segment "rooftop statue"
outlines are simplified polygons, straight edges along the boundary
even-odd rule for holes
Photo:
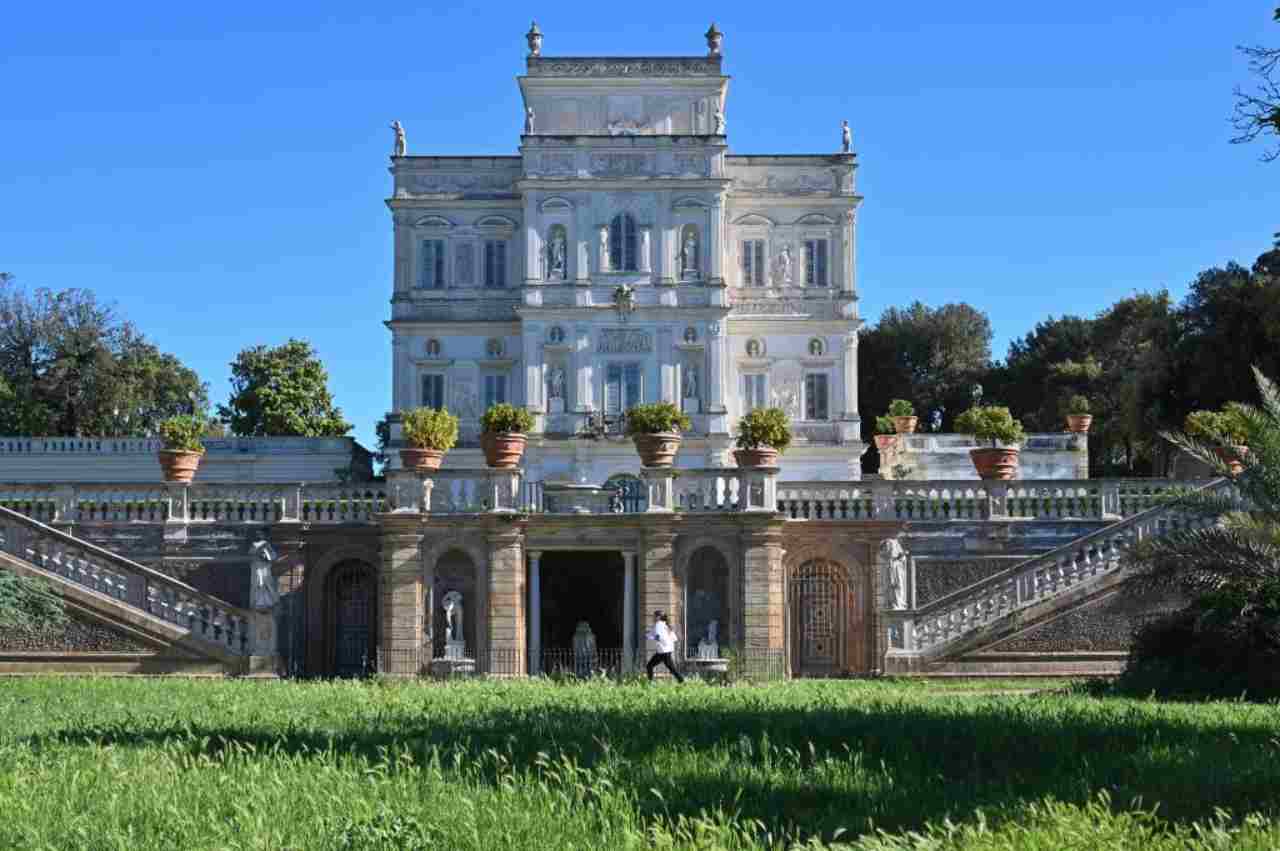
[[[393,153],[393,157],[403,157],[407,155],[407,146],[404,128],[398,120],[394,120],[390,126],[395,133],[395,139]]]
[[[851,130],[846,119],[841,122],[842,146],[842,150],[845,154],[851,152],[852,141]]]

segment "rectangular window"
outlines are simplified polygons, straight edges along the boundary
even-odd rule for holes
[[[507,244],[505,240],[490,240],[485,242],[485,287],[490,288],[506,288],[506,254]]]
[[[805,283],[809,286],[828,286],[828,240],[819,239],[805,241]]]
[[[742,282],[744,286],[764,286],[766,282],[764,240],[742,240],[741,248]]]
[[[812,373],[805,376],[805,419],[810,420],[828,420],[829,414],[828,375],[818,373]]]
[[[444,376],[439,374],[422,376],[422,406],[436,410],[441,410],[445,408],[444,389]]]
[[[484,379],[484,406],[486,411],[492,406],[507,402],[506,390],[507,378],[506,374],[485,374]]]
[[[742,376],[742,392],[744,413],[760,408],[768,407],[766,396],[765,373],[747,374]]]
[[[642,402],[641,365],[637,363],[620,364],[615,363],[607,365],[604,391],[604,402],[605,412],[610,415],[617,415]]]
[[[421,244],[421,259],[422,267],[420,283],[420,287],[428,289],[438,289],[444,287],[445,273],[445,240],[424,240]]]

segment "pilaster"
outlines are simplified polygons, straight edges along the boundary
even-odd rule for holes
[[[784,552],[782,543],[783,523],[781,519],[758,516],[742,525],[742,550],[744,557],[743,582],[743,634],[746,647],[756,650],[785,651],[785,573],[783,563]]]
[[[653,611],[660,610],[665,611],[672,620],[678,617],[679,588],[675,569],[676,543],[677,535],[673,524],[655,521],[650,523],[644,532],[639,573],[641,617],[646,624],[651,623]],[[651,641],[646,641],[646,655],[653,652],[656,645]]]
[[[522,675],[526,673],[526,589],[524,557],[524,529],[522,524],[500,520],[487,527],[488,567],[486,581],[486,646],[480,661],[490,673],[501,675]]]
[[[542,272],[540,260],[541,254],[540,241],[537,226],[538,219],[535,193],[526,191],[524,199],[524,208],[523,223],[525,252],[524,269],[524,284],[537,284],[542,282]]]
[[[722,196],[717,195],[713,201],[709,210],[709,224],[707,236],[707,247],[708,283],[714,286],[723,286],[725,281],[723,268],[724,254],[724,204]]]
[[[590,343],[591,345],[590,326],[580,325],[574,328],[575,335],[573,357],[573,368],[576,382],[575,411],[582,413],[593,407],[593,368],[591,360]]]
[[[844,402],[842,420],[859,420],[858,404],[857,358],[858,334],[856,330],[846,334],[843,340],[843,366],[842,370]]]
[[[423,645],[423,575],[420,557],[422,532],[420,516],[384,514],[377,517],[381,532],[382,562],[378,585],[380,597],[378,646],[382,657],[382,672],[395,676],[414,676],[419,673],[421,649]]]

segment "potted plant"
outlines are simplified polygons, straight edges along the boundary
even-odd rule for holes
[[[644,467],[672,467],[681,441],[680,431],[691,428],[691,420],[671,402],[657,402],[637,405],[628,410],[626,416],[627,434],[632,437]]]
[[[157,452],[164,482],[191,483],[205,451],[201,439],[207,427],[205,419],[199,415],[188,414],[173,416],[159,423],[158,429],[163,448]]]
[[[1073,396],[1067,401],[1066,416],[1069,432],[1079,434],[1087,434],[1093,418],[1090,412],[1090,404],[1087,397],[1078,394]]]
[[[1220,411],[1196,411],[1186,416],[1185,431],[1190,435],[1211,443],[1213,451],[1234,476],[1243,471],[1243,459],[1248,454],[1247,439],[1247,425],[1238,403],[1229,403]]]
[[[887,415],[892,419],[897,434],[909,434],[914,433],[918,422],[912,403],[901,399],[894,399],[890,404]]]
[[[883,415],[875,418],[875,433],[874,438],[877,449],[882,455],[889,451],[896,443],[897,430],[891,416]]]
[[[753,409],[738,421],[737,451],[733,452],[738,467],[777,467],[779,455],[784,452],[790,444],[792,437],[789,419],[781,408],[772,407]]]
[[[458,432],[458,418],[447,411],[421,407],[404,412],[401,419],[402,433],[405,445],[399,452],[404,469],[420,472],[434,471],[440,468],[445,453],[455,445]]]
[[[1017,469],[1019,450],[1018,444],[1026,437],[1021,422],[1013,418],[1008,408],[1001,406],[975,406],[966,411],[957,418],[955,424],[957,431],[971,435],[981,442],[990,442],[990,446],[971,449],[970,455],[980,478],[1008,480],[1014,478]]]
[[[534,423],[533,415],[527,410],[504,402],[492,406],[481,416],[481,444],[488,466],[497,469],[514,469],[518,467],[527,444],[527,433],[532,430]]]

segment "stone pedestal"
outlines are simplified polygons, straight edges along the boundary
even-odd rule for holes
[[[687,397],[682,399],[682,409],[685,414],[701,414],[702,411],[701,400],[697,398]]]
[[[749,512],[772,513],[777,512],[777,497],[776,493],[778,468],[760,467],[762,468],[740,468],[739,473],[739,511]]]
[[[642,479],[646,484],[648,499],[648,513],[670,513],[674,511],[674,487],[675,471],[670,468],[642,468],[640,475]]]
[[[557,415],[565,413],[565,402],[563,398],[556,397],[548,400],[548,413],[552,415]]]

